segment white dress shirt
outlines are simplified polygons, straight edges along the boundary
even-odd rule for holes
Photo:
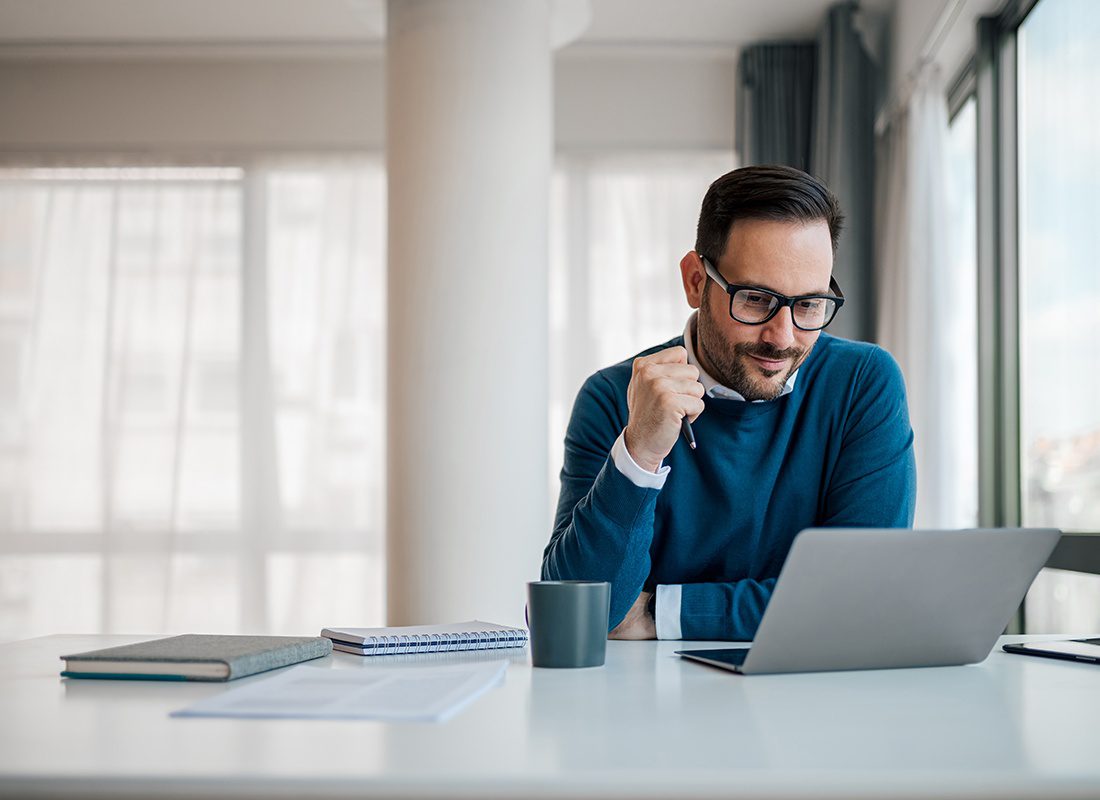
[[[655,622],[657,639],[681,639],[680,615],[681,605],[681,585],[657,585],[656,590]],[[671,468],[662,464],[655,473],[640,467],[631,456],[625,445],[625,429],[615,441],[611,453],[616,469],[638,487],[661,490],[667,478]],[[742,394],[720,384],[701,367],[696,356],[693,343],[698,312],[693,312],[686,323],[683,335],[688,364],[699,368],[699,378],[708,397],[746,401]],[[779,396],[783,396],[793,391],[798,372],[796,369],[788,378]],[[763,399],[751,402],[768,402]]]

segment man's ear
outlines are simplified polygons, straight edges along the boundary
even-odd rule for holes
[[[702,302],[702,294],[707,278],[702,260],[695,250],[688,252],[682,259],[680,264],[683,286],[687,302],[692,309],[698,309]]]

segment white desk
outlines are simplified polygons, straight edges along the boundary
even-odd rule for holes
[[[588,670],[532,670],[525,650],[515,653],[505,683],[445,724],[194,719],[169,718],[168,712],[263,676],[226,684],[61,680],[59,654],[153,637],[53,636],[0,646],[0,797],[382,797],[661,797],[810,798],[895,797],[1100,797],[1100,667],[993,653],[981,666],[805,675],[743,677],[674,657],[682,642],[609,642],[607,666]],[[312,662],[315,668],[371,669],[386,661],[338,654]],[[475,653],[446,658],[486,657]]]

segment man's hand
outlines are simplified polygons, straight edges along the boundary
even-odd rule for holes
[[[655,620],[648,611],[648,602],[652,593],[642,591],[639,596],[623,620],[608,635],[608,639],[631,640],[641,640],[656,639],[656,633]]]
[[[691,422],[702,413],[704,389],[699,381],[699,369],[687,363],[687,353],[685,347],[677,346],[634,360],[632,376],[627,389],[629,415],[625,435],[625,445],[631,457],[643,469],[656,472],[675,444],[681,429],[681,421],[686,416]]]

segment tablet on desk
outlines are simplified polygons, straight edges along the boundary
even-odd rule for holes
[[[1095,663],[1100,663],[1100,638],[1004,644],[1003,648],[1006,652],[1044,657]]]

